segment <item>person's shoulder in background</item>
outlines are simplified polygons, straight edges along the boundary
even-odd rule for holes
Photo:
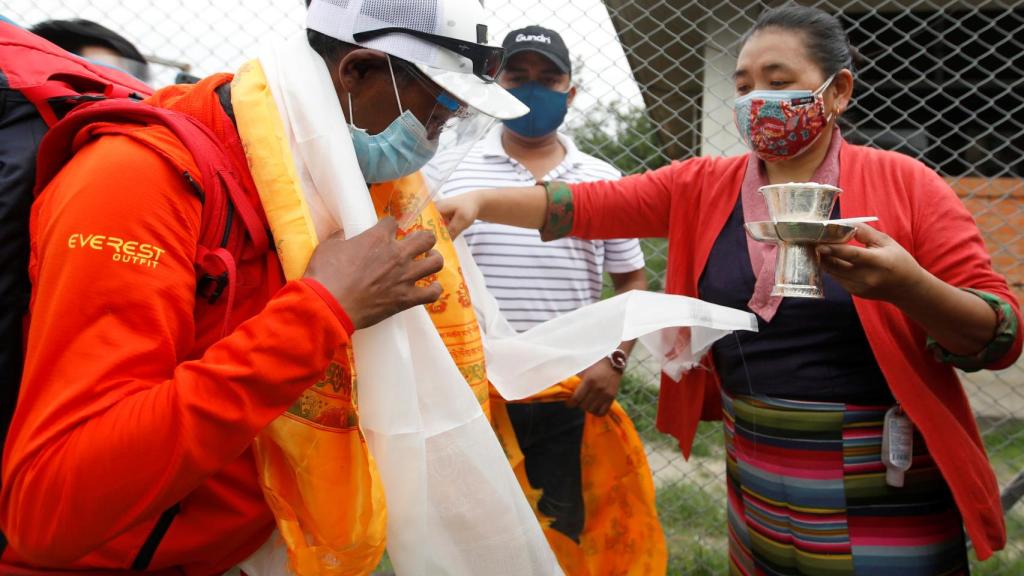
[[[577,177],[575,181],[616,180],[622,177],[622,172],[612,164],[577,148],[575,142],[569,134],[561,133],[559,135],[564,145],[568,144],[568,158],[576,164],[574,172]]]

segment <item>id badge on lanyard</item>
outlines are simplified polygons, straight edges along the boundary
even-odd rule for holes
[[[900,405],[896,405],[887,411],[884,418],[881,452],[881,458],[886,468],[886,481],[889,486],[900,487],[904,485],[905,472],[910,469],[913,455],[913,424],[903,411]]]

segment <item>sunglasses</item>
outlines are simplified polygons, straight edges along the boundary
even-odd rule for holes
[[[414,65],[404,64],[399,67],[403,71],[409,76],[416,80],[435,98],[436,102],[448,110],[449,115],[452,117],[464,118],[469,116],[471,112],[470,108],[439,86],[416,68]]]
[[[477,25],[478,43],[474,43],[411,29],[399,27],[389,27],[355,33],[352,38],[355,42],[360,43],[389,34],[405,34],[425,41],[439,47],[444,48],[470,60],[473,66],[473,74],[486,82],[494,82],[501,71],[505,48],[485,45],[487,30],[486,25]]]

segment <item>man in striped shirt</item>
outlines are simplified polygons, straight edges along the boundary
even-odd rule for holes
[[[531,108],[527,116],[501,124],[476,145],[441,187],[440,197],[449,197],[482,188],[525,186],[552,180],[571,182],[616,179],[621,174],[609,164],[579,151],[569,136],[557,132],[577,91],[572,85],[569,53],[559,35],[538,25],[511,32],[505,39],[506,63],[497,82]],[[647,288],[643,255],[637,239],[590,241],[568,238],[543,243],[537,231],[478,221],[463,233],[468,245],[504,315],[519,332],[601,299],[604,271],[608,272],[617,293]],[[582,372],[576,391],[553,395],[548,391],[529,401],[507,405],[509,417],[525,459],[525,471],[531,487],[543,490],[538,509],[553,520],[550,527],[579,544],[589,509],[584,514],[580,454],[587,412],[603,417],[613,405],[633,342],[623,342],[615,352]],[[567,574],[572,561],[562,556],[565,547],[551,541]],[[565,396],[566,402],[550,401]]]
[[[559,34],[536,25],[509,33],[504,42],[507,60],[498,82],[532,109],[527,116],[500,124],[473,149],[440,188],[441,198],[481,188],[525,186],[552,180],[571,182],[616,179],[621,175],[612,165],[579,151],[569,136],[557,132],[577,90],[572,84],[568,52]],[[647,288],[643,255],[637,239],[590,241],[568,238],[543,243],[537,231],[478,221],[464,232],[467,243],[505,317],[516,330],[521,332],[552,318],[600,300],[604,271],[608,272],[617,293]],[[606,358],[581,374],[583,381],[570,404],[599,415],[606,413],[618,390],[624,360],[632,350],[633,342],[623,342],[615,358]]]

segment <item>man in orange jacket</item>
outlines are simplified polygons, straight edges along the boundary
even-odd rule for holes
[[[90,574],[112,574],[128,570],[165,574],[221,574],[252,554],[270,536],[275,522],[259,487],[251,447],[254,436],[316,382],[355,329],[369,326],[404,309],[437,300],[442,287],[415,283],[440,271],[443,263],[430,232],[416,232],[396,241],[396,223],[389,218],[350,240],[336,235],[318,245],[302,280],[285,282],[273,251],[247,240],[237,258],[234,307],[197,298],[195,263],[204,208],[184,175],[199,173],[192,155],[164,126],[100,126],[78,135],[76,155],[43,191],[32,210],[30,275],[34,289],[21,394],[4,452],[0,523],[11,544],[0,560],[3,574],[48,574],[57,569]],[[308,31],[310,43],[327,65],[352,132],[357,157],[366,182],[385,181],[418,170],[429,158],[433,148],[408,145],[420,134],[435,142],[444,123],[466,103],[487,114],[489,103],[512,97],[491,83],[502,54],[478,38],[446,37],[440,25],[460,18],[459,4],[477,0],[417,0],[401,22],[390,23],[386,5],[346,13],[334,3],[315,1],[310,14],[336,11],[331,26],[348,26],[355,38]],[[230,75],[221,74],[191,86],[175,86],[158,92],[148,103],[190,115],[214,132],[237,166],[246,166],[230,105]],[[467,63],[464,74],[411,63],[368,47],[383,39],[412,38],[439,51],[453,51]],[[241,175],[250,203],[259,207],[258,195],[247,172]],[[399,99],[399,108],[378,104]]]

